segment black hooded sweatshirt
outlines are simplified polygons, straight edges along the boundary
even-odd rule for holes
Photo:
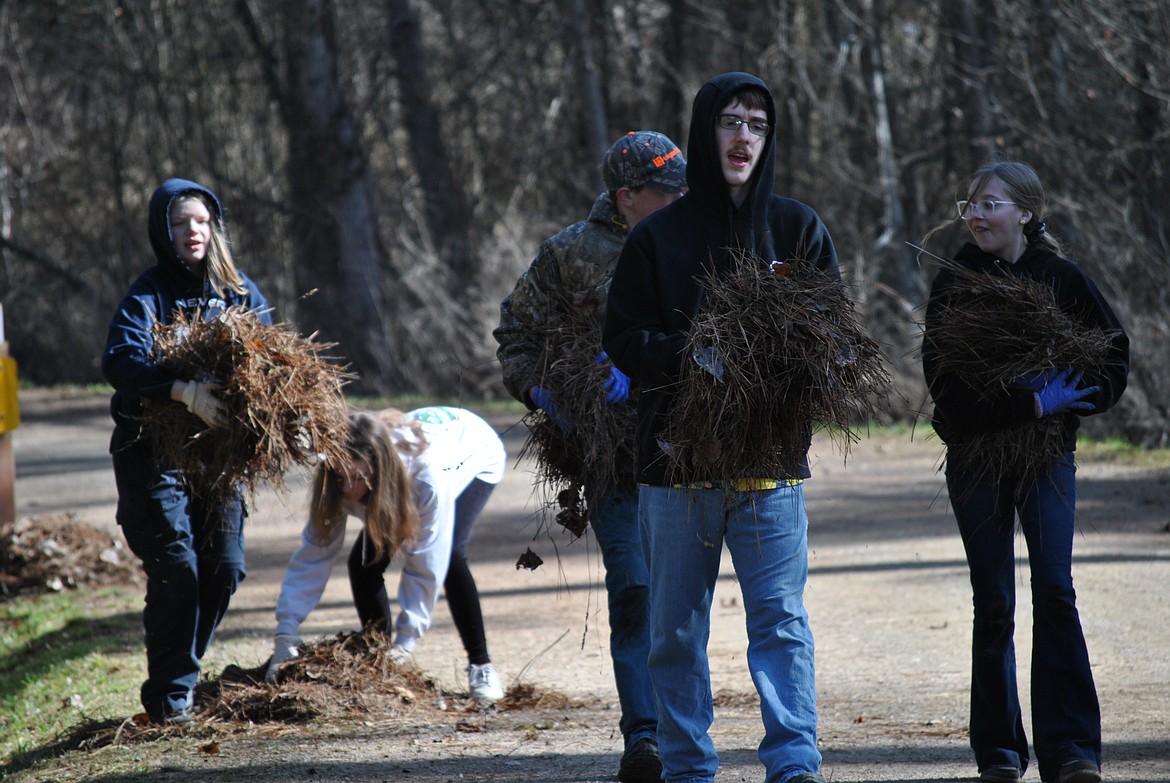
[[[704,84],[694,99],[687,151],[687,194],[638,223],[624,244],[609,293],[602,343],[614,364],[640,386],[637,433],[639,482],[665,487],[669,467],[658,441],[673,399],[672,387],[679,378],[689,333],[703,296],[705,278],[731,270],[734,250],[750,251],[767,260],[787,260],[798,255],[835,278],[839,278],[837,255],[829,234],[816,212],[804,203],[774,195],[776,110],[770,93],[762,80],[744,73],[725,73]],[[770,128],[747,186],[747,198],[736,208],[721,167],[716,139],[716,117],[749,85],[767,93],[767,118]],[[810,476],[805,458],[797,476],[751,477],[743,478],[805,478]],[[709,477],[691,476],[683,480],[698,481]]]

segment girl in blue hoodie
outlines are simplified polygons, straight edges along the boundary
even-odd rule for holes
[[[141,701],[151,722],[184,723],[191,721],[192,691],[198,679],[200,662],[239,582],[245,576],[243,526],[246,512],[240,491],[212,501],[213,493],[199,491],[203,477],[181,473],[155,453],[147,439],[139,436],[143,399],[180,403],[211,427],[228,426],[213,382],[182,381],[151,359],[154,325],[172,323],[180,313],[189,318],[213,319],[230,306],[244,306],[265,324],[272,324],[268,303],[253,282],[236,268],[230,250],[221,204],[212,191],[190,180],[168,179],[155,190],[148,208],[148,236],[158,262],[139,276],[124,296],[111,321],[101,368],[115,390],[110,409],[116,426],[110,444],[118,496],[116,517],[130,548],[141,561],[148,581],[143,617],[149,674],[141,689]]]

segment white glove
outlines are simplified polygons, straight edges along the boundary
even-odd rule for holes
[[[412,652],[400,644],[394,644],[388,654],[390,661],[396,665],[401,666],[409,663],[412,659]]]
[[[224,428],[227,424],[227,415],[221,400],[215,396],[215,392],[223,388],[221,384],[207,382],[189,381],[181,396],[181,400],[187,409],[213,428]]]
[[[279,667],[288,661],[299,657],[299,646],[302,642],[298,636],[289,634],[275,634],[273,653],[265,674],[265,681],[269,683],[275,682]]]

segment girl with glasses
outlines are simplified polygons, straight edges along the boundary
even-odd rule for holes
[[[933,428],[947,445],[946,478],[949,499],[966,549],[974,604],[970,722],[970,739],[982,781],[1017,781],[1029,765],[1029,747],[1017,690],[1014,643],[1015,579],[1014,545],[1017,519],[1028,548],[1034,627],[1031,666],[1032,737],[1041,779],[1050,783],[1099,783],[1101,758],[1100,710],[1075,599],[1071,569],[1076,497],[1074,450],[1081,417],[1103,413],[1116,403],[1127,385],[1129,341],[1112,309],[1085,272],[1065,257],[1044,223],[1045,194],[1036,171],[1021,162],[995,162],[976,170],[958,212],[972,238],[935,277],[927,306],[922,354],[924,373],[934,403]],[[979,289],[970,282],[980,275],[1021,277],[1051,288],[1051,300],[1084,334],[1093,329],[1106,336],[1104,361],[1093,367],[1038,367],[1004,384],[990,384],[974,375],[982,359],[1008,351],[994,329],[966,340],[971,355],[961,360],[951,348],[955,314]],[[1028,473],[980,458],[979,439],[1004,435],[1045,421],[1057,447],[1033,463],[1043,467]],[[1050,334],[1022,335],[1022,345],[1052,338]]]

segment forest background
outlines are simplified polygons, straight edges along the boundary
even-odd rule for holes
[[[702,82],[727,69],[754,72],[771,86],[779,108],[777,191],[814,205],[833,233],[852,294],[889,359],[898,391],[882,416],[909,421],[927,406],[917,355],[923,302],[937,266],[912,246],[940,222],[954,225],[932,237],[928,252],[948,257],[963,239],[953,207],[971,171],[993,154],[1034,164],[1049,190],[1049,225],[1109,298],[1132,337],[1134,370],[1122,406],[1090,429],[1150,445],[1170,443],[1170,5],[1158,0],[838,0],[724,3],[705,0],[88,0],[0,0],[0,302],[23,383],[96,383],[108,319],[131,280],[154,261],[146,236],[146,201],[162,178],[181,175],[209,185],[224,201],[237,260],[273,302],[278,320],[332,343],[356,373],[355,391],[481,399],[503,396],[491,335],[499,305],[546,236],[584,216],[602,185],[597,163],[612,140],[632,128],[663,130],[685,149],[690,102]]]

